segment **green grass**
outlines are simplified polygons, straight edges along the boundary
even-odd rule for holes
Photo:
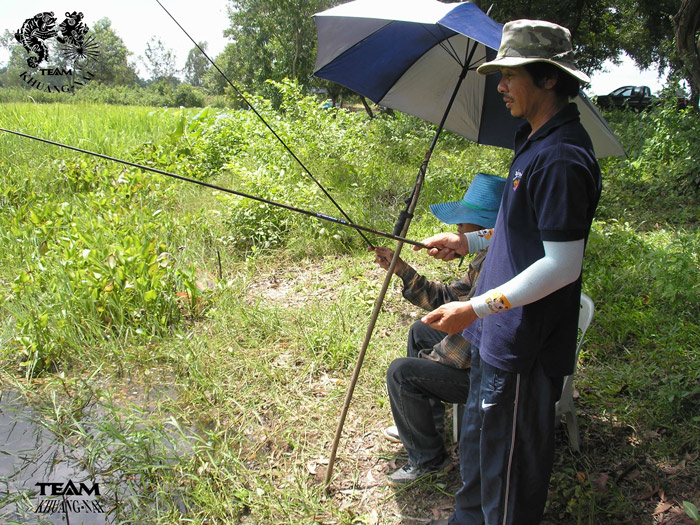
[[[0,193],[0,351],[2,383],[22,391],[36,410],[39,423],[52,431],[83,466],[109,488],[110,514],[118,523],[398,523],[449,511],[458,473],[401,491],[389,490],[382,478],[401,457],[400,447],[383,442],[379,431],[392,421],[383,377],[390,361],[404,352],[407,329],[418,313],[401,298],[399,283],[393,280],[364,364],[343,435],[330,494],[321,485],[345,392],[383,276],[358,235],[347,229],[5,135],[0,142],[0,165],[5,175]],[[583,350],[576,383],[583,450],[572,454],[560,430],[546,523],[642,523],[651,521],[661,490],[680,513],[682,500],[698,503],[700,422],[698,294],[699,212],[692,176],[697,165],[679,156],[697,123],[697,115],[657,111],[644,116],[608,115],[631,157],[602,161],[605,189],[586,253],[584,289],[595,301],[596,313]],[[99,151],[336,216],[337,212],[249,111],[193,112],[92,105],[3,104],[0,108],[0,126]],[[357,222],[390,231],[430,140],[433,128],[408,117],[366,119],[364,115],[324,109],[288,85],[278,85],[286,101],[278,114],[263,100],[255,102],[297,154]],[[435,152],[409,237],[420,239],[441,229],[426,204],[460,197],[475,172],[507,173],[509,153],[446,135]],[[440,264],[406,248],[403,257],[430,276],[447,281],[461,274],[457,264]],[[675,149],[660,141],[656,132],[672,133]]]

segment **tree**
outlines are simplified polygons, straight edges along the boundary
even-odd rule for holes
[[[0,69],[0,87],[8,87],[23,86],[26,84],[20,79],[19,74],[23,71],[27,69],[26,54],[22,46],[17,43],[12,33],[6,30],[0,39],[0,45],[9,51],[10,55],[6,66]]]
[[[674,24],[677,49],[688,73],[687,76],[690,82],[692,90],[691,104],[697,108],[700,95],[700,0],[683,0],[682,4],[673,19]]]
[[[227,82],[215,68],[211,67],[206,72],[203,77],[202,83],[205,90],[212,95],[222,95],[228,86]],[[236,67],[235,60],[236,52],[234,44],[228,44],[225,48],[214,60],[219,68],[231,79],[234,79],[233,75]]]
[[[314,13],[325,9],[335,2],[331,0],[232,0],[228,11],[232,26],[224,33],[235,41],[235,48],[227,48],[228,53],[234,53],[230,60],[235,68],[235,76],[245,88],[260,87],[266,79],[280,80],[286,77],[308,86],[314,64],[316,39],[314,22],[311,17]]]
[[[211,66],[209,61],[199,48],[195,46],[189,51],[184,71],[185,71],[185,81],[194,86],[198,87],[202,86],[205,75],[208,70]],[[199,47],[206,52],[207,48],[207,42],[199,42]]]
[[[172,49],[166,48],[161,40],[154,36],[148,41],[143,57],[139,57],[141,61],[147,69],[151,82],[157,82],[162,80],[172,84],[177,84],[176,74],[179,72],[176,66],[176,54]]]
[[[129,58],[133,53],[128,50],[123,41],[114,31],[108,18],[102,18],[95,23],[93,27],[95,41],[98,45],[99,54],[95,68],[95,80],[106,85],[134,85],[137,81],[137,74],[134,64],[129,62]]]

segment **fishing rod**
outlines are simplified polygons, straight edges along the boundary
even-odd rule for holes
[[[165,12],[175,23],[219,73],[246,105],[248,105],[253,112],[262,122],[285,149],[335,206],[345,218],[349,224],[354,224],[351,219],[317,179],[312,174],[302,161],[301,161],[261,114],[257,110],[254,105],[249,102],[242,91],[237,87],[184,28],[159,0],[155,0]],[[374,248],[371,242],[362,233],[358,228],[359,235],[363,238],[370,248]]]
[[[151,172],[209,188],[260,202],[269,205],[281,208],[344,226],[352,228],[359,232],[366,232],[426,249],[431,249],[422,243],[405,238],[395,234],[391,234],[319,213],[270,200],[195,179],[159,169],[143,165],[84,149],[16,131],[0,128],[0,131],[70,150],[111,161],[139,169],[144,171]]]

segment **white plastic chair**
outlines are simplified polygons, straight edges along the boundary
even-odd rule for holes
[[[555,417],[559,418],[563,415],[565,416],[570,445],[573,450],[577,452],[580,450],[580,442],[579,431],[573,398],[573,381],[579,357],[580,351],[585,334],[592,320],[594,312],[594,304],[590,297],[583,293],[581,295],[581,307],[579,315],[578,328],[580,333],[576,350],[574,365],[574,372],[570,375],[565,377],[563,387],[561,398],[556,405]]]
[[[580,351],[584,338],[586,332],[592,320],[594,311],[594,304],[590,297],[583,293],[581,295],[580,310],[578,324],[579,336],[575,355],[574,370],[571,375],[565,377],[563,385],[562,394],[560,399],[556,404],[555,418],[560,418],[563,414],[566,418],[566,421],[570,444],[573,450],[577,452],[580,450],[580,442],[579,431],[573,398],[573,381],[579,357]],[[463,417],[464,405],[458,404],[453,404],[453,441],[458,442]]]

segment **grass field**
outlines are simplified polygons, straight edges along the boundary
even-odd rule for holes
[[[456,472],[397,491],[385,485],[384,476],[402,464],[402,449],[381,439],[381,430],[392,422],[383,377],[389,363],[404,352],[407,328],[421,314],[402,300],[397,279],[392,283],[361,373],[341,443],[330,493],[324,493],[322,481],[344,395],[383,275],[353,231],[231,196],[4,134],[0,136],[0,251],[0,384],[25,396],[39,424],[56,435],[69,454],[108,489],[104,505],[114,523],[426,523],[431,517],[448,516],[459,478]],[[596,302],[596,314],[582,351],[576,385],[583,449],[577,454],[568,449],[565,429],[559,431],[546,523],[692,523],[682,502],[700,503],[700,345],[698,160],[692,139],[698,115],[660,110],[642,116],[608,115],[631,157],[602,161],[605,189],[586,253],[583,290]],[[171,171],[334,216],[339,213],[248,111],[179,110],[91,105],[0,105],[0,126]],[[280,114],[259,99],[260,109],[355,221],[387,232],[409,191],[432,132],[430,126],[402,116],[367,119],[365,115],[324,109],[289,85],[278,86],[286,99]],[[435,152],[409,238],[420,239],[441,229],[426,204],[460,197],[476,171],[507,174],[509,152],[468,143],[446,134]],[[406,248],[404,258],[434,279],[448,280],[461,275],[456,263],[440,265]],[[6,513],[14,504],[32,520],[32,486],[24,494],[0,493],[0,518],[23,521]]]

